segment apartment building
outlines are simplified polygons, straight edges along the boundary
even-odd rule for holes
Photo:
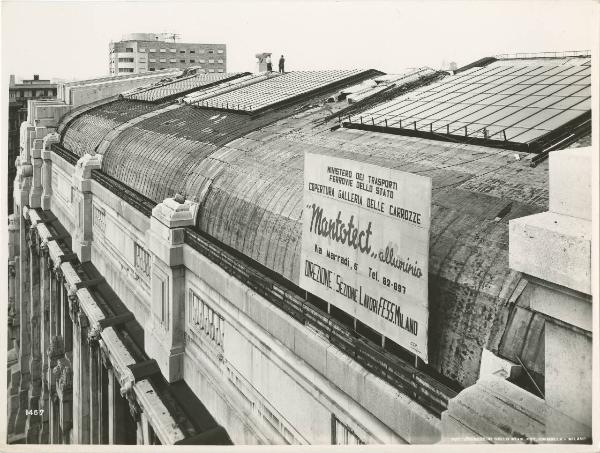
[[[130,73],[143,73],[176,68],[183,69],[190,67],[199,67],[207,73],[226,73],[226,44],[187,43],[177,42],[177,35],[171,34],[135,33],[124,36],[122,40],[117,42],[111,42],[109,48],[109,66],[111,75],[116,75]]]

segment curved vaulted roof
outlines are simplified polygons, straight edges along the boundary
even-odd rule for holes
[[[116,101],[101,105],[90,110],[74,118],[65,117],[59,126],[59,130],[63,129],[61,139],[63,146],[82,157],[86,153],[94,153],[96,148],[102,140],[110,131],[132,119],[156,109],[156,105],[140,102],[134,102],[122,100],[116,100]]]
[[[476,381],[481,350],[491,342],[499,342],[494,336],[496,317],[507,304],[520,279],[508,266],[508,220],[547,209],[546,165],[533,169],[523,160],[517,161],[512,153],[473,146],[442,144],[422,139],[382,136],[375,133],[340,130],[332,134],[327,127],[317,130],[305,127],[291,132],[277,123],[228,144],[202,162],[200,168],[219,168],[203,201],[198,228],[297,283],[299,276],[302,207],[303,157],[305,151],[334,155],[431,176],[433,184],[429,277],[430,320],[429,331],[430,362],[448,377],[463,383]]]
[[[510,299],[519,283],[520,275],[508,267],[508,220],[546,210],[548,201],[547,163],[531,168],[526,154],[480,146],[385,134],[363,130],[331,129],[332,124],[322,121],[340,108],[340,104],[322,103],[332,92],[297,99],[295,103],[257,115],[247,113],[179,105],[163,111],[164,106],[118,101],[92,109],[71,121],[62,134],[63,144],[78,155],[100,151],[104,154],[102,171],[156,202],[180,192],[200,203],[197,228],[298,285],[301,239],[303,160],[305,151],[335,155],[432,177],[433,188],[429,277],[430,318],[429,349],[430,363],[444,375],[465,385],[477,380],[482,347],[498,348],[505,329]],[[102,147],[98,146],[107,134],[121,124],[121,129]],[[129,126],[125,122],[151,111],[155,112]]]

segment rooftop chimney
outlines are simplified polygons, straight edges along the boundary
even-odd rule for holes
[[[256,53],[255,56],[256,60],[257,58],[258,72],[263,72],[267,71],[267,66],[266,59],[268,55],[270,57],[272,54],[269,52],[263,52],[259,53]]]
[[[15,84],[15,76],[14,74],[10,74],[10,79],[9,84],[10,86],[14,86]]]

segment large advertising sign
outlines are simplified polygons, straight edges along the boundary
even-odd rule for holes
[[[305,153],[304,199],[300,286],[354,317],[381,334],[427,361],[428,299],[428,269],[431,196],[431,178],[332,156]]]

